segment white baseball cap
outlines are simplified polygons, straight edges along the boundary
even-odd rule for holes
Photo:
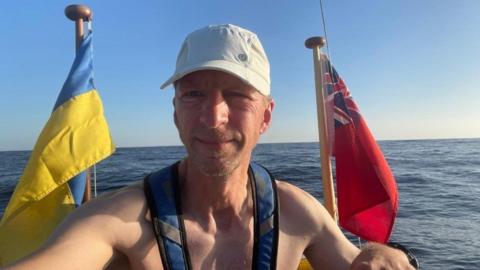
[[[259,40],[256,35],[250,31],[231,24],[226,24],[222,25],[210,25],[190,33],[185,39],[180,50],[177,57],[176,68],[174,73],[166,82],[161,85],[161,90],[188,74],[200,70],[217,70],[225,72],[237,77],[246,83],[252,86],[265,96],[270,95],[270,71],[269,62],[264,50]]]

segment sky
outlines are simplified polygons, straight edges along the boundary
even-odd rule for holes
[[[276,102],[271,129],[261,138],[261,143],[318,141],[312,54],[304,45],[305,39],[312,36],[324,35],[319,0],[290,1],[284,0],[222,0],[104,1],[84,1],[93,11],[95,85],[100,93],[113,138],[118,147],[180,145],[178,135],[173,122],[172,89],[160,91],[159,87],[173,72],[177,53],[184,38],[189,32],[209,24],[230,23],[238,25],[257,33],[270,59],[271,68],[272,94]],[[337,70],[344,79],[375,137],[380,140],[459,138],[480,137],[480,93],[477,81],[480,75],[480,0],[415,0],[369,1],[323,0],[330,56]],[[48,118],[71,65],[74,55],[74,23],[65,17],[63,8],[72,3],[65,1],[7,1],[0,2],[0,32],[2,36],[0,45],[0,150],[31,150]]]

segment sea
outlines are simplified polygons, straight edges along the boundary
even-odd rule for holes
[[[480,269],[480,139],[451,139],[447,140],[420,140],[380,141],[379,143],[396,178],[400,199],[399,210],[391,240],[402,243],[413,251],[419,260],[422,269]],[[269,168],[277,178],[291,183],[305,190],[322,202],[322,193],[318,143],[278,143],[276,144],[259,144],[255,150],[253,159]],[[112,156],[96,165],[97,185],[98,194],[118,189],[142,178],[150,172],[171,164],[185,156],[185,148],[178,146],[160,147],[118,148]],[[0,152],[0,214],[1,216],[30,155],[29,151]],[[356,238],[348,235],[350,239],[357,245]]]

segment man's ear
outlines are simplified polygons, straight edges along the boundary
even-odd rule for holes
[[[174,123],[178,130],[178,122],[176,112],[175,97],[172,98],[172,102],[174,109],[173,117],[174,119]]]
[[[264,111],[263,116],[263,121],[261,125],[260,132],[260,134],[262,134],[266,132],[270,126],[271,125],[273,109],[274,109],[275,103],[273,99],[270,99]]]
[[[175,110],[173,115],[174,119],[174,123],[178,130],[178,122],[176,113]]]

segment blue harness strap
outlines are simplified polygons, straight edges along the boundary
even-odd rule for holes
[[[252,179],[254,183],[252,190],[254,201],[254,210],[256,219],[254,220],[255,228],[254,235],[257,240],[254,244],[254,249],[252,265],[254,269],[276,269],[276,263],[278,240],[278,206],[275,181],[270,172],[263,167],[253,162],[250,165],[250,179]]]
[[[163,267],[166,270],[182,270],[191,269],[185,241],[183,226],[183,220],[181,217],[181,211],[179,194],[178,175],[177,167],[178,163],[151,174],[145,178],[144,183],[145,192],[150,211],[153,226],[162,259]]]
[[[178,178],[178,162],[172,165],[145,177],[144,183],[145,193],[150,210],[153,226],[160,252],[164,269],[169,270],[191,269],[191,265],[186,240],[181,208],[180,188]],[[252,264],[252,269],[265,270],[276,269],[276,262],[279,230],[278,221],[278,204],[275,181],[271,174],[264,167],[252,162],[249,169],[249,179],[251,184],[254,209],[254,242]]]

